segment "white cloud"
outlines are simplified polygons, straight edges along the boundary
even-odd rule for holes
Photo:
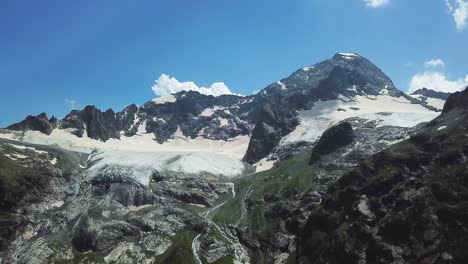
[[[389,0],[364,0],[366,6],[374,8],[382,7],[386,5],[391,1]]]
[[[70,110],[76,109],[75,108],[76,104],[76,100],[70,99],[66,99],[64,100]]]
[[[453,7],[449,0],[445,0],[446,4],[447,7],[449,12],[452,13],[453,11]]]
[[[156,80],[154,85],[152,86],[152,90],[157,94],[155,95],[163,96],[176,93],[182,91],[196,91],[202,94],[209,95],[217,96],[225,94],[232,94],[228,87],[222,82],[218,82],[214,83],[209,87],[201,87],[197,86],[194,82],[189,81],[185,82],[180,82],[176,79],[165,74],[161,74],[158,80]]]
[[[463,31],[467,27],[468,19],[468,0],[446,0],[446,4],[449,12],[453,15],[457,30],[459,31]]]
[[[433,60],[426,61],[424,64],[425,68],[432,68],[441,67],[445,67],[445,62],[444,64],[443,60],[439,59],[431,59]]]
[[[462,90],[468,86],[468,75],[462,78],[455,80],[449,80],[444,73],[440,72],[425,72],[423,73],[417,74],[413,76],[410,82],[409,89],[409,93],[413,92],[424,87],[430,89],[437,91],[445,92],[449,92],[451,93]]]

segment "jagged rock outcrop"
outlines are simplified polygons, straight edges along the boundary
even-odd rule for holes
[[[437,91],[432,90],[424,87],[424,88],[414,91],[411,95],[420,95],[425,97],[434,98],[445,100],[447,100],[450,95],[450,93],[443,92]]]
[[[355,135],[352,127],[349,122],[342,122],[326,130],[322,135],[320,139],[314,147],[311,156],[309,164],[312,164],[319,160],[322,155],[326,155],[335,151],[339,148],[344,147],[352,143],[355,138]]]
[[[204,95],[197,92],[190,91],[188,92],[181,92],[173,95],[173,101],[162,103],[151,101],[146,103],[139,108],[139,112],[136,118],[139,120],[138,125],[146,124],[146,131],[154,134],[157,142],[162,143],[173,137],[178,129],[185,136],[191,138],[202,137],[212,139],[226,140],[241,135],[249,135],[252,131],[254,122],[250,113],[254,106],[252,97],[242,97],[234,95],[222,95],[217,97]]]
[[[109,109],[103,112],[94,106],[87,106],[82,110],[74,110],[60,122],[60,127],[64,129],[76,129],[74,134],[80,137],[86,132],[87,136],[91,138],[106,141],[111,138],[119,138],[120,136],[121,124],[125,123],[125,120],[118,120],[113,110]]]
[[[285,108],[280,105],[277,105],[273,103],[265,103],[259,112],[257,119],[259,119],[252,133],[248,148],[243,160],[244,161],[252,164],[267,156],[278,144],[282,137],[291,132],[298,124],[298,120],[294,111],[288,108]]]
[[[42,113],[37,116],[34,116],[30,115],[26,117],[26,119],[18,123],[16,123],[7,127],[7,129],[13,130],[26,131],[28,130],[37,131],[48,135],[52,133],[52,130],[56,127],[57,123],[57,118],[53,117],[49,119],[45,113]]]
[[[466,215],[468,200],[468,170],[468,140],[466,133],[468,126],[468,116],[466,112],[468,100],[467,91],[450,95],[442,115],[428,124],[416,135],[383,151],[360,163],[358,167],[346,174],[328,189],[321,206],[312,212],[302,233],[298,257],[299,262],[309,263],[464,263],[468,257],[466,250],[468,243],[468,237]]]
[[[455,109],[459,109],[465,112],[468,108],[468,88],[463,91],[454,93],[453,95],[449,96],[445,104],[442,113],[447,113]]]

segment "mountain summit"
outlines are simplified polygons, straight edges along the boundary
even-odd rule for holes
[[[445,102],[448,98],[450,94],[451,93],[439,92],[441,91],[436,91],[426,88],[421,88],[412,93],[410,96],[419,100],[424,104],[430,107],[432,107],[438,110],[439,111],[441,111],[443,107]]]

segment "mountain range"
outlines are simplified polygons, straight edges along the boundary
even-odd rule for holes
[[[31,116],[0,131],[0,263],[111,263],[463,263],[468,239],[466,222],[467,182],[466,160],[468,141],[466,133],[467,92],[448,94],[422,88],[409,95],[397,89],[389,77],[370,61],[357,53],[337,53],[330,59],[305,67],[249,96],[225,95],[214,97],[191,91],[185,91],[153,99],[139,106],[133,103],[117,113],[110,109],[102,111],[94,106],[72,111],[61,120],[42,114]]]

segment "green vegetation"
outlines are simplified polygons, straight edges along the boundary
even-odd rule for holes
[[[225,256],[227,257],[223,257],[219,259],[212,263],[215,264],[230,264],[234,263],[234,257],[230,256]]]
[[[179,233],[173,238],[171,247],[168,249],[161,255],[156,258],[156,263],[187,264],[197,264],[197,263],[191,249],[192,243],[194,239],[197,235],[197,233],[190,231],[185,231],[180,233]]]
[[[321,190],[322,187],[317,184],[313,172],[313,167],[308,165],[310,153],[302,153],[282,162],[277,166],[269,170],[246,176],[234,180],[237,194],[235,198],[230,200],[219,209],[213,220],[218,223],[223,224],[235,224],[237,223],[257,229],[270,228],[276,229],[275,224],[269,222],[269,219],[265,219],[263,211],[263,199],[275,196],[283,200],[288,200],[296,197],[301,194]],[[247,213],[249,219],[240,219],[246,216],[243,208],[246,200],[255,205],[253,211]]]

